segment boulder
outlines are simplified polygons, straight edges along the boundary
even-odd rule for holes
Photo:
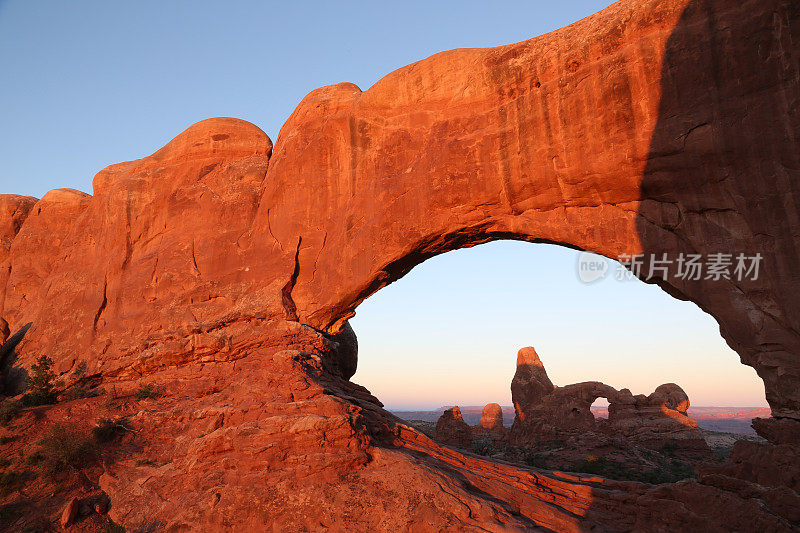
[[[62,513],[60,521],[62,528],[66,528],[75,522],[80,508],[80,499],[73,497],[68,503],[65,507]]]

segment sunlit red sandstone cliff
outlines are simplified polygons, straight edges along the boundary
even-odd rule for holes
[[[149,382],[165,385],[166,396],[148,404],[133,419],[145,454],[162,466],[110,463],[100,483],[111,498],[111,515],[127,524],[153,517],[170,527],[206,530],[273,525],[276,529],[546,529],[784,530],[800,524],[800,421],[800,78],[800,7],[790,0],[622,0],[598,14],[556,32],[511,46],[445,52],[391,73],[365,92],[350,83],[321,88],[305,97],[281,131],[274,152],[267,136],[252,124],[234,119],[211,119],[192,126],[150,157],[109,167],[95,177],[92,197],[66,190],[50,192],[41,200],[7,195],[0,200],[0,300],[10,335],[32,322],[14,357],[6,343],[6,364],[27,368],[38,354],[50,354],[67,383],[82,360],[90,375],[123,392]],[[670,294],[693,301],[718,320],[723,337],[763,379],[774,417],[756,424],[771,444],[737,446],[731,463],[696,480],[657,486],[530,470],[487,461],[438,446],[387,413],[365,389],[348,381],[356,366],[356,341],[346,322],[362,300],[433,254],[503,238],[557,243],[614,257],[622,253],[761,253],[766,259],[758,281],[655,280]],[[11,389],[20,382],[6,371]]]

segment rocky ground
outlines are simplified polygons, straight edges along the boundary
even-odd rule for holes
[[[144,387],[132,393],[123,394],[99,388],[82,392],[96,396],[74,400],[63,397],[55,404],[9,411],[7,406],[0,410],[0,531],[63,531],[61,524],[73,500],[74,514],[70,520],[69,531],[100,532],[124,532],[123,526],[112,521],[107,515],[108,497],[100,488],[98,481],[106,465],[120,461],[143,467],[162,468],[163,457],[154,458],[147,454],[148,437],[126,421],[160,401],[158,389]],[[656,450],[633,446],[623,450],[610,447],[580,447],[579,443],[559,441],[545,443],[534,449],[509,446],[490,437],[481,435],[474,437],[470,452],[497,461],[514,463],[523,466],[599,475],[612,479],[652,482],[670,482],[696,477],[696,468],[704,461],[681,450],[664,449]],[[716,455],[713,461],[720,462],[729,455],[735,441],[742,440],[764,442],[760,437],[707,431],[702,434]],[[435,423],[422,420],[408,420],[409,425],[428,436],[434,435]],[[156,522],[128,527],[128,531],[156,531],[161,526]]]
[[[682,450],[668,444],[657,449],[628,443],[615,446],[611,441],[602,446],[603,438],[594,434],[590,439],[557,440],[542,443],[535,447],[511,446],[499,440],[486,436],[478,435],[473,438],[471,452],[495,459],[538,468],[601,475],[611,479],[646,482],[655,484],[673,482],[696,477],[698,468],[704,465],[721,463],[729,457],[736,441],[767,442],[759,436],[701,430],[704,437],[714,456],[690,450]],[[434,437],[436,424],[427,420],[408,420],[409,425],[432,438]]]
[[[729,457],[733,449],[734,444],[738,441],[744,441],[762,443],[767,441],[763,438],[754,434],[748,434],[724,432],[714,431],[702,429],[703,436],[709,446],[715,454],[725,458]]]
[[[119,397],[112,391],[98,389],[90,393],[98,396],[73,400],[65,399],[55,404],[17,409],[10,408],[10,400],[6,400],[0,410],[0,531],[32,532],[61,531],[66,523],[70,531],[91,532],[125,532],[124,528],[108,518],[109,498],[99,487],[99,478],[104,472],[104,465],[121,459],[139,464],[151,463],[149,458],[138,453],[142,444],[137,431],[128,426],[126,418],[138,411],[158,393],[148,388],[136,394]],[[137,531],[156,530],[158,524],[139,524]]]

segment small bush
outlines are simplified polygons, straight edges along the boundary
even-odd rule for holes
[[[74,372],[73,372],[75,379],[80,379],[86,376],[88,367],[87,361],[81,361],[76,364]]]
[[[62,424],[58,423],[53,425],[39,443],[42,448],[42,454],[47,464],[53,468],[66,467],[80,468],[96,455],[96,450],[91,440],[79,432]]]
[[[29,392],[23,396],[23,404],[27,406],[34,406],[50,404],[55,402],[55,396],[53,392],[53,382],[56,377],[52,370],[53,362],[50,358],[45,355],[41,355],[31,367],[31,372],[28,377],[27,382],[27,389]]]
[[[533,453],[530,453],[525,456],[524,460],[527,465],[532,467],[539,468],[548,468],[548,460],[546,456]]]
[[[135,394],[135,398],[138,400],[142,400],[150,398],[155,398],[158,396],[158,392],[153,384],[149,384],[145,385],[142,385],[139,389]]]
[[[25,393],[22,398],[22,403],[24,407],[33,407],[52,404],[55,403],[55,398],[51,395],[43,395],[39,393]]]
[[[107,409],[117,409],[119,406],[117,400],[119,396],[118,396],[116,388],[113,384],[107,392],[103,391],[102,393],[107,395],[104,404]]]
[[[11,421],[17,417],[22,407],[22,403],[18,400],[12,399],[6,399],[0,406],[0,422],[3,426],[8,425]]]
[[[495,450],[493,446],[490,438],[481,437],[477,437],[473,439],[472,446],[473,452],[477,454],[487,456],[495,452]]]
[[[99,443],[104,443],[113,440],[125,427],[122,421],[117,421],[106,418],[101,418],[98,423],[92,430],[92,434]]]
[[[130,529],[131,533],[155,533],[161,531],[165,528],[165,524],[162,522],[155,519],[146,519],[138,525]]]
[[[87,389],[83,387],[78,386],[74,386],[65,392],[61,397],[62,401],[72,401],[80,399],[95,397],[99,394],[97,390],[93,390]]]
[[[45,405],[49,405],[55,403],[55,396],[51,394],[43,394],[39,392],[29,393],[24,394],[21,401],[24,407],[33,407]]]

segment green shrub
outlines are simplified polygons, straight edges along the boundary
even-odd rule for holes
[[[592,474],[614,479],[636,481],[653,484],[670,483],[693,477],[695,473],[694,468],[690,465],[675,459],[668,462],[665,466],[649,469],[628,468],[623,464],[600,457],[587,456],[586,460],[573,465],[565,470]]]
[[[12,399],[5,399],[0,406],[0,423],[4,426],[9,424],[13,419],[17,417],[22,407],[22,403],[18,400]]]
[[[130,533],[155,533],[161,531],[165,528],[165,524],[162,522],[155,519],[146,519],[138,525],[129,529]]]
[[[32,366],[27,381],[27,390],[30,391],[23,396],[23,404],[27,406],[34,406],[50,404],[55,402],[55,396],[53,392],[53,382],[56,377],[52,370],[53,362],[50,358],[42,354]]]
[[[75,369],[73,373],[75,379],[81,379],[87,375],[88,365],[86,361],[81,361],[76,364]]]
[[[135,398],[138,400],[142,400],[150,398],[155,398],[158,396],[158,392],[153,384],[149,384],[145,385],[142,385],[139,389],[135,394]]]
[[[41,452],[44,459],[49,466],[53,468],[68,467],[79,468],[85,465],[88,461],[96,456],[96,449],[91,440],[81,433],[60,423],[55,423],[39,442],[42,448]]]
[[[576,471],[599,475],[607,474],[611,466],[604,457],[599,457],[588,455],[585,460],[575,465],[574,470]]]

